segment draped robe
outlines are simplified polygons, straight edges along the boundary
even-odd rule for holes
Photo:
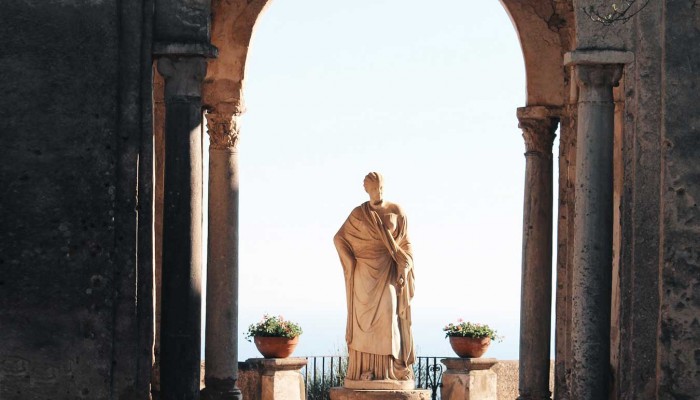
[[[410,303],[414,293],[413,260],[405,216],[399,211],[393,232],[383,223],[379,215],[365,202],[353,210],[334,238],[344,272],[347,300],[347,315],[346,338],[349,354],[348,379],[355,380],[381,379],[402,380],[413,380],[412,365],[416,360],[411,329],[411,314]],[[397,284],[398,275],[405,265],[406,271],[404,285]]]

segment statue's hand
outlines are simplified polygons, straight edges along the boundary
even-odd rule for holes
[[[410,264],[406,263],[402,266],[404,267],[399,267],[397,273],[398,271],[398,276],[404,279],[405,281],[405,278],[409,269],[409,265]]]

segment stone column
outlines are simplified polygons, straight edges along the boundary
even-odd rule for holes
[[[522,128],[526,146],[526,158],[523,224],[521,298],[519,364],[519,400],[549,399],[551,395],[549,388],[552,283],[552,233],[553,181],[552,148],[558,123],[557,110],[540,106],[518,108],[519,127]]]
[[[623,64],[630,61],[631,53],[613,51],[570,52],[564,57],[567,64],[573,65],[579,91],[578,96],[577,148],[576,159],[575,223],[572,292],[572,347],[573,365],[571,385],[572,398],[582,400],[607,399],[609,395],[610,373],[610,336],[613,206],[613,159],[614,113],[613,86],[617,85],[622,73]]]
[[[491,369],[498,361],[493,358],[448,358],[440,360],[447,368],[442,377],[441,398],[447,400],[453,399],[468,400],[497,400],[497,374]]]
[[[161,57],[158,61],[158,70],[165,80],[165,158],[162,267],[161,348],[161,399],[199,399],[200,353],[201,262],[202,186],[201,127],[202,118],[201,103],[201,85],[206,72],[206,59],[202,57]]]
[[[237,145],[239,132],[238,119],[242,110],[238,104],[220,104],[206,114],[210,139],[209,156],[208,248],[205,359],[205,388],[202,392],[202,398],[214,400],[225,399],[242,399],[241,392],[236,385],[238,377],[238,353],[237,349],[238,327],[238,212],[239,186],[238,157]]]

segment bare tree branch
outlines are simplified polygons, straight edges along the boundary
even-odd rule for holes
[[[627,0],[613,3],[608,11],[602,11],[602,8],[598,8],[591,6],[587,8],[583,8],[584,13],[593,21],[606,25],[611,25],[617,22],[625,23],[628,21],[640,12],[648,5],[651,0],[646,0],[642,3],[638,2],[638,0]]]

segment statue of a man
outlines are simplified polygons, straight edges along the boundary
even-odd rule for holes
[[[415,361],[415,356],[411,325],[411,300],[414,294],[414,279],[412,250],[408,235],[406,218],[402,209],[396,204],[383,200],[383,178],[379,173],[371,172],[364,178],[364,188],[371,199],[353,210],[334,238],[344,273],[347,297],[347,318],[346,339],[348,346],[349,359],[345,387],[355,389],[378,388],[370,382],[389,384],[394,383],[398,389],[414,388],[412,367]],[[380,388],[390,388],[385,385]]]

